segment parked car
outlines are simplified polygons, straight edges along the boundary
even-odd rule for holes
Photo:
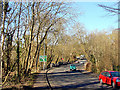
[[[79,61],[75,61],[75,63],[79,63]]]
[[[63,62],[63,65],[67,65],[67,62]]]
[[[105,72],[101,72],[100,76],[99,74],[99,78],[100,84],[106,83],[105,84],[113,85],[112,86],[113,88],[120,87],[120,72],[116,71],[103,71]]]
[[[81,61],[80,64],[84,64],[85,63]]]
[[[76,71],[76,66],[73,64],[71,64],[70,67],[70,71]]]
[[[55,67],[55,65],[56,64],[52,63],[51,62],[50,67]]]
[[[80,58],[80,60],[84,60],[85,59],[85,55],[81,55]]]
[[[63,62],[58,62],[59,65],[63,65]]]

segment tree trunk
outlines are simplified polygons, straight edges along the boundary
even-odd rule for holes
[[[7,38],[7,43],[6,41],[7,45],[7,67],[6,76],[10,70],[10,35],[8,33]]]
[[[34,22],[34,15],[35,17],[34,10],[35,1],[32,6],[32,21],[33,19],[32,27],[30,31],[31,35],[30,36],[30,44],[28,54],[26,63],[25,74],[27,74],[28,68],[28,63],[31,51],[31,47],[33,39],[32,40],[33,36],[32,38],[33,34]]]
[[[22,3],[20,3],[20,11],[18,21],[18,27],[17,40],[17,72],[18,82],[20,82],[20,75],[19,70],[20,72],[19,67],[19,59],[20,61],[19,54],[20,54],[19,49],[19,32],[20,24],[19,26],[20,22],[20,18],[21,12]]]
[[[39,56],[40,51],[41,47],[41,43],[40,45],[37,56],[36,63],[36,70],[37,72],[37,67]]]
[[[1,63],[1,67],[5,67],[3,66],[2,65],[5,65],[3,64],[5,63],[2,64],[2,62],[4,62],[3,60],[4,60],[4,46],[5,34],[4,27],[5,29],[5,24],[6,14],[8,7],[8,2],[5,2],[5,0],[3,0],[3,11],[4,9],[3,14],[3,20],[2,25],[1,36],[2,40],[1,39],[0,41],[3,41],[1,43]],[[1,77],[2,75],[2,68],[1,70]],[[4,69],[5,71],[5,68]]]

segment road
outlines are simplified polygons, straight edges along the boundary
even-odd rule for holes
[[[88,88],[92,89],[90,88],[95,89],[103,89],[108,88],[106,89],[112,88],[112,86],[104,85],[102,86],[99,84],[98,75],[84,70],[83,64],[76,64],[77,68],[77,71],[70,71],[69,68],[70,64],[66,65],[65,65],[58,67],[56,67],[52,69],[48,72],[48,78],[51,85],[53,89],[58,89],[63,88],[61,89],[72,88],[85,88],[90,89]],[[37,83],[39,80],[39,83],[33,85],[38,89],[42,88],[42,84],[44,88],[46,88],[49,86],[45,83],[48,83],[44,80],[46,79],[42,80],[42,77],[40,77],[37,79]],[[41,83],[40,81],[41,78]]]

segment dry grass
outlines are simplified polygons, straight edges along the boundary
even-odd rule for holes
[[[10,76],[9,77],[9,78],[5,84],[5,85],[1,88],[6,89],[10,88],[9,89],[11,88],[15,88],[19,89],[24,87],[25,86],[32,87],[34,83],[34,81],[35,81],[37,77],[36,73],[32,74],[31,74],[25,77],[22,77],[19,84],[17,81],[18,80],[14,80],[17,78]]]

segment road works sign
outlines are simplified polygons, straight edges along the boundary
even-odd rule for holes
[[[39,61],[42,62],[47,62],[47,56],[39,56]]]

